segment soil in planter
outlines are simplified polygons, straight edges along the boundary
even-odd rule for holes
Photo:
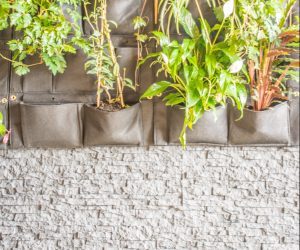
[[[98,107],[97,109],[108,112],[116,112],[121,110],[124,109],[121,105],[120,103],[114,102],[116,103],[101,102],[100,105],[99,109]]]

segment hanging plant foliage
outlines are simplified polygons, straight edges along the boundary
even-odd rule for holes
[[[82,33],[77,21],[81,19],[80,14],[73,8],[67,8],[68,14],[72,17],[72,21],[67,19],[61,6],[67,4],[70,6],[77,6],[81,4],[81,0],[34,0],[30,1],[22,0],[15,1],[7,0],[0,0],[0,31],[9,28],[14,29],[14,39],[10,40],[7,44],[12,54],[12,58],[8,58],[1,54],[1,57],[12,62],[12,65],[18,75],[24,75],[30,72],[30,67],[41,64],[45,64],[54,75],[58,73],[63,73],[67,65],[64,56],[68,53],[76,53],[75,45],[81,47],[82,43]],[[34,55],[38,55],[39,61],[29,65],[25,63],[26,58]]]

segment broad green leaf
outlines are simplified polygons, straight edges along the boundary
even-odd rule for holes
[[[205,44],[210,44],[210,38],[211,28],[208,22],[204,19],[200,19],[201,33],[204,40]]]
[[[241,108],[245,108],[243,107],[245,106],[247,101],[248,95],[246,87],[242,84],[236,84],[236,88],[238,97],[241,103]]]
[[[179,104],[183,104],[185,101],[184,97],[182,97],[182,95],[178,93],[171,93],[169,94],[162,100],[165,101],[167,106],[174,106]]]
[[[217,6],[219,7],[214,8],[214,12],[216,17],[219,22],[222,22],[224,18],[224,14],[222,6]]]
[[[166,46],[170,44],[170,40],[169,37],[162,32],[157,31],[153,31],[153,33],[158,42],[161,47],[162,47]]]
[[[208,72],[209,76],[212,76],[214,74],[216,67],[217,62],[216,58],[214,54],[207,54],[205,58],[206,67]]]
[[[154,97],[154,96],[161,95],[166,89],[172,85],[170,82],[165,81],[161,81],[153,84],[148,88],[142,96],[141,99],[146,98],[150,98],[150,99]]]
[[[0,136],[4,136],[5,135],[7,130],[5,126],[2,124],[0,124]]]
[[[189,108],[193,107],[200,99],[199,93],[197,89],[198,88],[188,88],[187,91],[186,96],[187,94],[186,101],[186,107]]]
[[[179,15],[179,22],[182,26],[184,30],[191,38],[195,38],[199,37],[200,33],[196,23],[192,15],[187,9],[183,8],[177,11],[180,12]]]

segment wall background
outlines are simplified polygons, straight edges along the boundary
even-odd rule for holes
[[[185,152],[178,147],[129,148],[105,147],[99,148],[68,150],[20,150],[0,151],[0,249],[184,249],[224,249],[293,250],[299,249],[299,148],[248,148],[190,147]]]

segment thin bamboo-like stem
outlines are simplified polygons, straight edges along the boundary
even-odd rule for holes
[[[120,69],[118,64],[114,46],[112,42],[109,27],[109,25],[107,21],[107,11],[105,7],[103,10],[103,19],[104,33],[107,39],[108,43],[109,52],[113,63],[115,67],[114,69],[116,77],[117,87],[117,92],[118,90],[117,97],[119,100],[120,98],[120,103],[122,108],[126,107],[125,106],[125,104],[123,94],[123,88],[124,82],[123,84],[124,79],[121,77],[120,73]],[[105,6],[106,7],[107,7],[106,2],[106,0],[104,0]]]
[[[101,33],[100,40],[98,45],[98,49],[100,49],[100,52],[97,58],[98,61],[97,64],[100,69],[102,68],[103,58],[103,50],[104,38],[102,34],[103,34],[104,30],[103,19],[101,19]],[[102,73],[98,71],[97,72],[98,83],[97,88],[97,108],[101,107],[100,106],[101,100],[101,87],[103,87],[102,78]],[[109,91],[108,92],[106,88],[104,88],[108,97],[108,98],[110,102],[111,97]],[[98,26],[99,25],[96,25],[97,29],[99,29]],[[94,9],[96,9],[96,6],[94,6]],[[95,1],[96,3],[96,0]],[[102,13],[102,10],[101,11]],[[98,21],[97,22],[98,24]]]
[[[195,0],[196,5],[201,19],[204,20],[204,17],[200,6],[197,0]],[[204,29],[206,33],[206,35],[209,41],[209,44],[212,45],[210,37],[210,33],[208,31],[206,26],[204,24]]]
[[[155,23],[157,26],[158,22],[159,8],[159,0],[154,0],[154,17]]]

